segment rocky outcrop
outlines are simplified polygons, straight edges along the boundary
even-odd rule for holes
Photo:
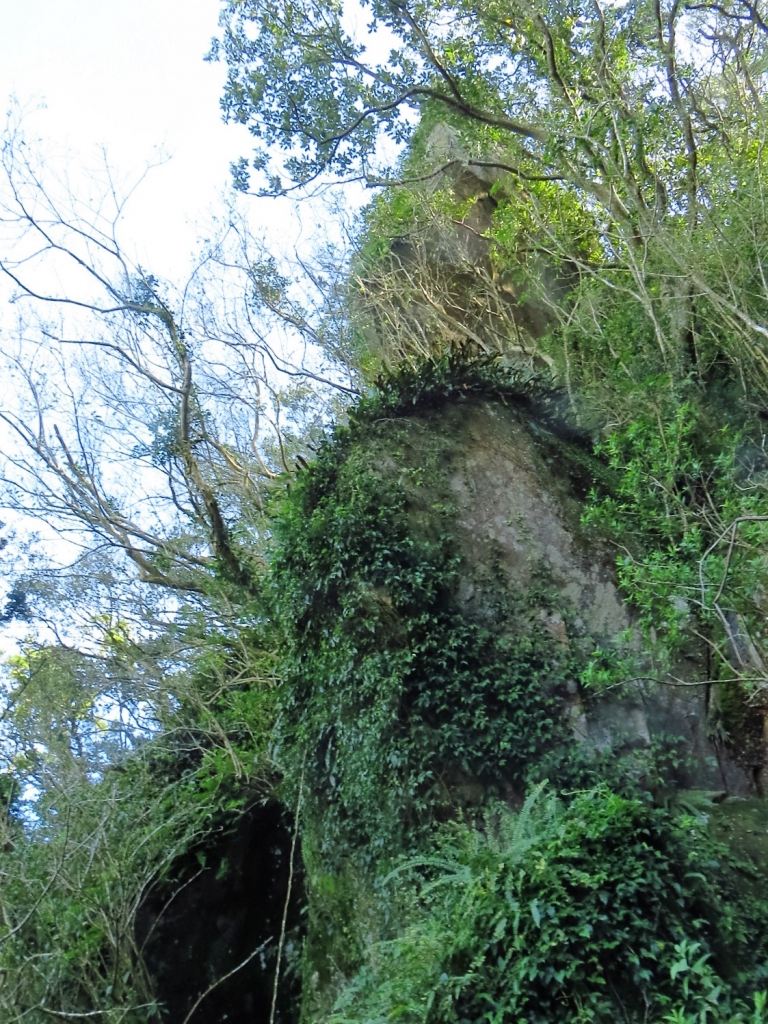
[[[565,613],[541,606],[541,620],[556,639],[587,654],[598,648],[632,656],[637,673],[602,693],[581,691],[575,680],[569,682],[571,727],[576,741],[595,752],[647,747],[653,743],[676,745],[680,761],[675,772],[681,788],[719,792],[741,797],[764,794],[766,753],[762,713],[741,702],[739,733],[725,740],[715,724],[724,698],[707,678],[704,650],[693,641],[680,661],[662,681],[643,674],[643,653],[638,640],[625,638],[634,616],[616,585],[614,553],[596,534],[584,532],[581,519],[594,467],[585,451],[537,420],[536,411],[496,401],[469,400],[402,421],[408,439],[401,460],[410,465],[434,464],[436,439],[440,439],[438,465],[423,493],[415,490],[411,499],[423,526],[436,509],[450,509],[451,526],[463,561],[458,599],[468,617],[492,614],[503,589],[515,595],[543,577],[560,597]]]
[[[500,357],[511,365],[553,369],[553,363],[537,344],[554,323],[554,312],[576,280],[577,268],[561,261],[557,265],[535,246],[527,245],[517,258],[500,262],[495,247],[493,227],[496,210],[508,199],[515,180],[503,163],[469,158],[451,127],[438,123],[427,142],[427,166],[433,167],[408,194],[414,213],[381,245],[377,256],[360,260],[353,273],[355,287],[349,294],[355,326],[365,339],[365,350],[384,366],[392,370],[405,360],[421,360],[449,352]]]

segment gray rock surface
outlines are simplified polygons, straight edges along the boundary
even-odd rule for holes
[[[535,577],[544,575],[561,596],[568,613],[564,616],[545,607],[540,610],[545,626],[561,643],[612,649],[628,643],[624,635],[633,622],[633,614],[620,593],[613,568],[615,557],[607,545],[580,525],[586,491],[584,455],[534,421],[530,411],[497,402],[472,399],[432,413],[428,423],[418,416],[406,421],[405,459],[410,465],[425,465],[435,457],[435,438],[440,438],[439,465],[426,495],[417,496],[421,517],[440,514],[434,509],[448,509],[462,558],[462,580],[458,597],[468,616],[491,614],[494,593],[506,585],[513,594],[528,588]],[[680,770],[686,789],[726,791],[729,796],[762,795],[766,782],[766,742],[754,735],[763,728],[759,711],[746,709],[753,741],[743,750],[723,742],[711,725],[718,698],[716,684],[707,683],[704,651],[693,642],[689,652],[662,683],[639,675],[600,695],[581,692],[573,682],[570,713],[574,737],[596,751],[647,747],[654,741],[674,740],[685,757]],[[635,638],[627,649],[641,666],[644,657]]]

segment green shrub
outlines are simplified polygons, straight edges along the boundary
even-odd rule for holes
[[[593,1021],[699,1021],[764,1020],[764,998],[758,994],[755,1015],[748,1019],[742,999],[766,979],[766,904],[749,903],[734,887],[734,867],[708,838],[699,818],[679,817],[601,787],[579,794],[567,806],[538,787],[517,816],[501,806],[486,816],[484,829],[454,823],[439,830],[434,855],[408,861],[388,880],[391,888],[414,886],[409,920],[397,936],[372,947],[361,970],[342,994],[332,1019],[335,1024],[372,1024],[395,1020],[415,1024],[524,1021],[533,1024]],[[735,964],[751,975],[749,981],[735,972]]]
[[[615,474],[613,490],[593,493],[583,519],[611,535],[619,548],[618,577],[625,594],[638,611],[646,648],[652,648],[659,668],[665,670],[696,633],[707,642],[713,673],[731,675],[729,661],[733,661],[727,616],[740,615],[739,629],[760,652],[764,646],[763,582],[765,574],[765,541],[768,534],[764,454],[747,432],[729,423],[718,423],[718,417],[691,400],[669,407],[669,403],[639,417],[627,427],[612,434],[599,448]],[[756,665],[744,665],[744,677],[755,676]],[[649,388],[658,388],[658,382],[649,382]]]

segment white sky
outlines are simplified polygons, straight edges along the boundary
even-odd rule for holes
[[[6,102],[13,93],[25,108],[44,101],[46,108],[26,118],[28,135],[42,138],[45,152],[73,165],[98,166],[100,145],[105,147],[112,167],[122,176],[136,175],[160,149],[172,155],[170,162],[152,172],[130,204],[123,241],[147,269],[161,277],[183,277],[199,233],[222,190],[228,187],[230,161],[251,151],[251,139],[244,127],[222,123],[219,102],[225,77],[225,66],[202,61],[217,27],[219,0],[0,0],[0,101]],[[267,226],[272,243],[280,247],[280,225],[278,203],[253,199],[254,215]]]

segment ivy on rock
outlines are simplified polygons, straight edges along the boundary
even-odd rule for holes
[[[459,365],[426,367],[421,377],[406,373],[402,388],[384,388],[323,444],[313,465],[301,475],[284,502],[278,525],[279,552],[274,563],[275,596],[279,617],[289,630],[276,744],[293,777],[304,775],[334,858],[360,848],[371,854],[401,848],[442,809],[462,800],[474,787],[521,787],[527,764],[554,746],[567,742],[562,685],[574,672],[573,657],[543,626],[537,611],[558,601],[544,581],[515,596],[501,592],[490,614],[471,618],[456,600],[461,575],[450,509],[435,506],[441,472],[440,441],[418,466],[407,443],[415,421],[439,405],[477,395],[506,394],[508,400],[531,402],[535,388],[494,366],[485,373],[476,364],[462,377]]]

